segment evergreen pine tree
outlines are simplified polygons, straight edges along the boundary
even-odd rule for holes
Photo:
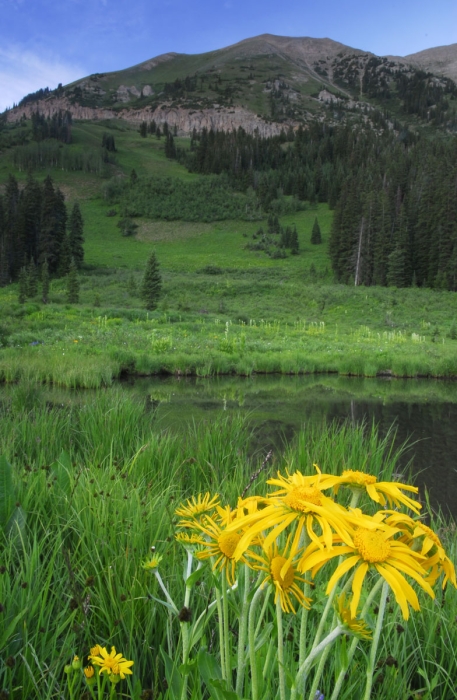
[[[387,280],[388,286],[405,287],[405,256],[404,251],[397,246],[388,257]]]
[[[146,138],[147,136],[148,129],[146,121],[142,121],[140,125],[139,132],[141,136],[141,137]]]
[[[314,245],[317,245],[322,243],[322,239],[321,232],[317,217],[315,217],[315,219],[312,230],[310,243]]]
[[[291,254],[294,255],[298,255],[299,253],[299,244],[298,235],[295,225],[291,232],[290,237],[290,246]]]
[[[83,230],[83,221],[78,202],[76,202],[73,206],[70,217],[69,224],[69,244],[71,257],[72,255],[78,268],[81,268],[84,258],[84,250],[83,245],[84,241]]]
[[[129,278],[127,287],[129,294],[134,297],[137,293],[137,285],[133,274],[132,272]]]
[[[38,291],[38,276],[36,266],[34,260],[32,259],[29,264],[27,271],[27,297],[35,297]]]
[[[153,251],[147,263],[146,268],[142,282],[140,293],[147,309],[152,310],[157,307],[158,299],[160,298],[162,286],[162,280],[157,259],[155,254]]]
[[[27,294],[28,281],[27,278],[27,272],[25,267],[22,267],[19,274],[18,287],[18,300],[20,304],[24,304]]]
[[[62,242],[59,260],[58,275],[62,277],[68,274],[72,258],[72,255],[70,243],[70,237],[66,234]]]
[[[48,264],[46,259],[42,266],[41,272],[42,294],[42,300],[44,304],[48,304],[48,299],[50,284],[49,269]]]
[[[69,303],[79,303],[79,293],[80,285],[78,277],[78,273],[76,264],[73,258],[71,260],[69,272],[68,272],[66,285],[67,301]]]

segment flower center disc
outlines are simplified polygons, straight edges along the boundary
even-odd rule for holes
[[[303,512],[307,512],[309,508],[304,501],[306,501],[318,506],[322,505],[321,494],[320,490],[314,487],[299,486],[295,487],[284,497],[284,501],[291,509]]]
[[[236,548],[242,536],[234,532],[222,532],[218,538],[218,543],[220,551],[228,558],[232,558]]]
[[[271,574],[274,581],[278,582],[283,590],[287,589],[293,584],[294,580],[294,569],[290,563],[285,573],[284,578],[280,575],[281,570],[287,561],[284,557],[280,556],[276,556],[271,560],[270,567]]]
[[[342,476],[343,477],[348,479],[350,483],[359,486],[365,486],[371,484],[376,483],[377,479],[375,476],[364,473],[365,472],[350,470],[344,470]]]
[[[391,546],[383,537],[382,533],[368,530],[359,527],[353,538],[355,546],[363,559],[368,562],[373,563],[386,561],[390,554]]]

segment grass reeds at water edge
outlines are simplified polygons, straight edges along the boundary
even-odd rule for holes
[[[161,649],[178,664],[180,622],[151,598],[161,594],[141,565],[153,544],[162,555],[161,574],[175,600],[184,598],[185,587],[182,578],[182,550],[174,539],[176,521],[174,511],[181,501],[201,492],[219,493],[223,502],[233,505],[266,454],[249,455],[250,432],[246,422],[237,417],[192,425],[179,438],[170,432],[161,432],[143,403],[115,394],[101,393],[78,407],[41,405],[39,395],[18,396],[1,406],[0,452],[11,466],[11,484],[1,471],[12,496],[7,503],[0,498],[0,507],[11,510],[1,523],[0,602],[0,689],[10,692],[10,698],[40,700],[64,697],[65,681],[63,666],[77,654],[83,659],[95,642],[121,649],[126,658],[135,660],[133,680],[123,686],[123,697],[140,698],[139,682],[142,690],[153,689],[156,698],[172,699],[174,690],[163,681],[167,674]],[[450,651],[457,643],[454,621],[457,611],[457,595],[452,587],[431,603],[420,596],[421,610],[404,623],[390,603],[379,649],[380,665],[377,674],[376,698],[408,698],[429,691],[429,699],[446,700],[455,694],[456,662]],[[327,472],[338,474],[344,469],[368,470],[382,481],[393,479],[399,459],[388,438],[380,440],[375,429],[344,425],[309,429],[300,433],[296,441],[282,454],[275,454],[246,495],[265,492],[265,481],[278,471],[314,473],[313,462]],[[436,516],[432,524],[445,543],[449,557],[456,559],[455,526]],[[342,657],[331,655],[319,690],[328,698]],[[296,651],[295,618],[285,615],[285,658],[291,661]],[[195,616],[209,605],[211,590],[206,572],[194,599]],[[340,696],[348,700],[360,694],[355,665]],[[318,600],[309,614],[309,626],[317,627],[323,602]],[[216,654],[218,642],[208,630],[200,643]],[[206,696],[189,689],[196,700]]]

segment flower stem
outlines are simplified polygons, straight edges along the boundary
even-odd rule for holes
[[[249,652],[251,671],[251,696],[252,700],[258,700],[258,687],[257,668],[255,652],[255,643],[256,633],[255,635],[256,624],[255,613],[258,602],[264,590],[259,586],[256,591],[252,599],[249,610],[248,623],[248,632]]]
[[[276,602],[276,610],[278,645],[278,670],[279,680],[280,700],[286,700],[285,670],[284,663],[284,653],[283,632],[282,611],[280,597],[281,596],[277,595]]]
[[[371,696],[377,651],[383,623],[389,589],[389,583],[384,582],[382,590],[377,619],[377,622],[370,652],[370,655],[367,668],[367,682],[364,696],[364,700],[369,700]]]
[[[339,636],[344,633],[344,628],[338,625],[312,650],[305,660],[299,670],[294,681],[293,688],[297,689],[301,689],[306,678],[306,675],[314,660],[323,652],[325,648],[333,643],[337,638]],[[295,689],[295,696],[297,692]]]
[[[244,585],[242,605],[240,615],[238,645],[238,659],[237,666],[236,689],[236,694],[242,698],[243,692],[245,665],[245,653],[247,626],[249,607],[247,601],[250,588],[250,583],[249,570],[247,566],[244,566]]]
[[[223,613],[222,598],[221,593],[217,585],[215,590],[216,594],[216,600],[218,615],[219,638],[220,658],[220,663],[222,674],[222,678],[226,680],[225,652],[224,638],[223,619]]]
[[[231,688],[231,664],[230,651],[229,628],[229,622],[228,599],[226,582],[224,572],[221,573],[222,592],[223,618],[224,651],[226,671],[227,690]]]
[[[354,655],[359,642],[358,637],[354,637],[352,641],[346,658],[346,662],[341,669],[330,700],[337,700],[346,675],[347,670],[352,661]],[[383,578],[380,578],[370,592],[362,609],[361,617],[365,616],[374,598],[383,582]]]

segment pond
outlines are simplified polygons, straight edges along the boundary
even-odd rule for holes
[[[157,425],[163,428],[172,427],[179,430],[190,420],[212,420],[218,413],[244,412],[254,429],[253,448],[265,453],[270,447],[278,450],[297,433],[304,424],[347,420],[357,423],[364,421],[368,426],[374,421],[383,437],[393,425],[396,432],[395,442],[398,446],[407,441],[410,446],[403,458],[403,467],[411,460],[416,483],[424,495],[424,488],[428,490],[432,507],[457,515],[457,383],[448,381],[351,378],[332,375],[291,376],[279,375],[255,376],[247,378],[225,377],[203,379],[193,378],[137,379],[123,385],[127,391],[143,394],[153,410]]]

